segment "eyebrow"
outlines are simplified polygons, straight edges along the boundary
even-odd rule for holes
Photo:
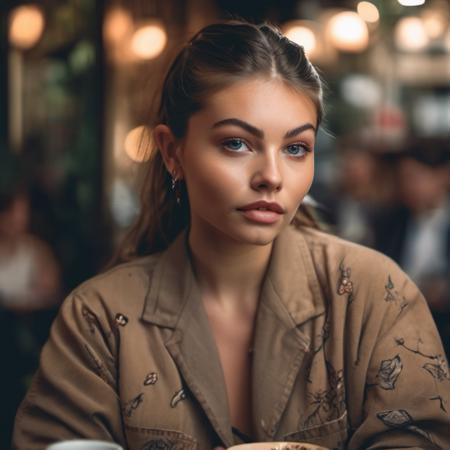
[[[257,128],[250,124],[242,120],[235,118],[229,118],[216,122],[212,127],[212,129],[227,125],[234,125],[244,129],[251,134],[260,139],[264,139],[264,133],[261,129]],[[311,129],[316,133],[316,128],[312,124],[308,122],[286,132],[283,139],[286,139],[294,137],[306,130]]]

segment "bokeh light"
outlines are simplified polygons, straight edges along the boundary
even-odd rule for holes
[[[371,109],[377,109],[382,102],[382,88],[378,81],[373,77],[363,74],[351,74],[343,78],[341,88],[342,97],[350,104],[358,108]]]
[[[427,34],[430,39],[436,39],[443,35],[445,31],[447,24],[447,18],[438,11],[432,10],[428,10],[430,11],[425,11],[422,15],[423,25]]]
[[[138,126],[130,131],[126,136],[124,145],[125,151],[129,158],[135,162],[141,163],[149,160],[151,156],[152,151],[151,144],[151,130],[146,126]]]
[[[380,17],[379,12],[377,8],[374,4],[367,1],[362,1],[358,3],[357,7],[357,11],[360,17],[365,21],[370,23],[374,23],[378,22]]]
[[[449,28],[444,37],[444,42],[448,52],[450,53],[450,28]]]
[[[103,33],[104,31],[104,37],[106,41],[116,45],[121,43],[132,31],[133,27],[133,21],[130,14],[124,9],[119,7],[115,7],[108,12],[105,19]]]
[[[42,11],[38,6],[32,5],[24,5],[13,10],[10,17],[9,38],[12,45],[22,49],[28,49],[33,47],[40,39],[44,30],[45,24],[44,16]]]
[[[137,57],[144,59],[152,59],[158,56],[163,50],[167,42],[167,35],[165,29],[160,23],[155,22],[150,24],[142,26],[136,30],[132,38],[131,45],[132,50]]]
[[[429,41],[423,22],[420,18],[411,16],[412,17],[404,17],[397,22],[394,33],[395,37],[395,42],[398,48],[405,51],[419,51],[424,49],[428,45]]]
[[[425,0],[398,0],[398,3],[403,6],[419,6],[424,4],[425,2]]]
[[[332,45],[341,51],[350,52],[359,52],[364,50],[368,46],[369,38],[369,32],[366,24],[357,13],[350,11],[343,11],[332,16],[327,25],[327,34]]]
[[[317,40],[314,31],[310,28],[303,25],[293,23],[292,25],[287,25],[284,32],[285,36],[294,42],[303,47],[306,54],[310,57],[315,52],[317,45]]]

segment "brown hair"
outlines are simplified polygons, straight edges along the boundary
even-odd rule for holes
[[[257,25],[241,21],[232,21],[209,25],[198,32],[182,49],[174,59],[165,77],[162,88],[159,108],[155,118],[155,123],[166,124],[177,138],[182,138],[185,134],[190,116],[201,109],[209,95],[247,77],[264,76],[280,78],[308,96],[316,106],[318,127],[323,117],[322,85],[319,75],[305,55],[303,48],[283,36],[277,28],[268,24]],[[189,206],[186,188],[180,183],[181,203],[177,205],[175,196],[171,189],[171,178],[164,165],[160,152],[155,148],[148,166],[141,193],[141,212],[136,222],[123,241],[116,262],[128,260],[134,257],[153,253],[166,249],[178,234],[189,225]],[[313,224],[315,220],[307,206],[302,205],[294,222]]]

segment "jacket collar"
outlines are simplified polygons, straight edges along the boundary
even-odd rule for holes
[[[150,275],[149,283],[149,287],[145,301],[142,319],[145,321],[169,328],[175,328],[183,311],[186,306],[192,306],[192,302],[187,301],[196,294],[197,288],[192,266],[190,261],[187,243],[187,231],[182,231],[166,251],[162,253],[153,271]]]
[[[273,440],[289,398],[298,372],[309,349],[310,337],[302,331],[301,325],[311,319],[324,313],[324,303],[308,246],[301,232],[289,227],[275,241],[268,270],[263,285],[256,319],[252,376],[254,431],[256,440]],[[181,233],[167,251],[163,252],[150,276],[150,283],[142,317],[144,321],[172,329],[173,333],[165,344],[189,389],[200,404],[226,448],[235,443],[231,431],[230,417],[224,377],[217,349],[202,302],[191,264],[187,244],[187,233]]]
[[[270,263],[262,293],[262,297],[267,297],[274,310],[284,321],[287,326],[295,327],[324,312],[324,300],[312,259],[311,252],[301,231],[293,226],[290,226],[277,237],[274,243]]]
[[[309,248],[300,230],[290,226],[279,235],[274,243],[270,263],[262,292],[262,297],[268,300],[274,313],[288,326],[293,327],[300,325],[313,317],[324,313],[324,302]],[[187,232],[183,231],[161,256],[150,276],[149,289],[146,298],[142,318],[145,321],[169,328],[176,328],[177,324],[184,309],[192,307],[192,301],[188,300],[198,295],[198,289],[190,259],[187,241]]]
[[[165,343],[166,348],[175,362],[184,381],[203,409],[215,431],[226,447],[232,446],[234,442],[229,417],[230,417],[224,377],[216,345],[211,333],[207,316],[202,303],[201,298],[190,261],[187,245],[187,232],[182,232],[167,251],[163,253],[150,276],[150,284],[142,316],[142,320],[164,327],[171,328],[173,332]]]

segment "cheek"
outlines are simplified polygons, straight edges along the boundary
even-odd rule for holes
[[[311,157],[311,161],[309,166],[308,167],[307,176],[306,174],[307,182],[307,190],[308,192],[313,182],[315,171],[314,159],[315,158]]]
[[[230,166],[216,165],[212,163],[208,163],[205,168],[204,164],[198,165],[196,164],[190,167],[186,174],[186,182],[192,205],[202,201],[204,206],[206,204],[217,206],[221,204],[229,203],[232,198],[238,196],[243,187],[243,177],[238,167]]]
[[[309,191],[313,181],[314,175],[314,161],[312,157],[301,169],[302,170],[297,170],[291,174],[292,192],[295,192],[296,202],[301,201],[303,198]]]

